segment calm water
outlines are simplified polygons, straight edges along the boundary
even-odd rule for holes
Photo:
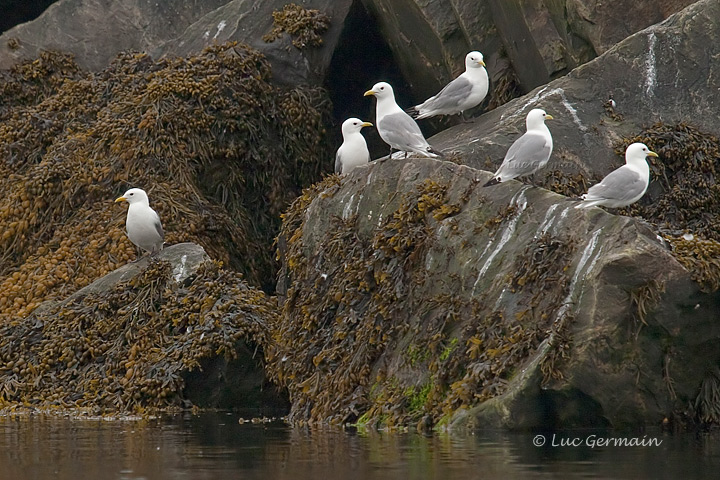
[[[310,430],[291,428],[280,422],[265,424],[239,424],[237,414],[204,414],[199,416],[187,415],[152,421],[123,421],[77,420],[48,417],[0,418],[0,480],[44,479],[198,480],[225,479],[331,480],[336,479],[438,479],[446,480],[484,478],[522,479],[571,478],[720,478],[720,435],[671,435],[658,432],[638,435],[638,439],[661,441],[660,446],[626,447],[551,446],[552,434],[545,435],[546,447],[533,446],[536,435],[495,433],[478,435],[438,434],[434,435],[346,432],[335,430]],[[630,438],[634,435],[603,432],[574,431],[555,434],[555,442],[591,443],[596,438]]]

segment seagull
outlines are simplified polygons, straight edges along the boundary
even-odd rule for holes
[[[441,152],[435,150],[428,143],[416,122],[397,105],[392,87],[387,82],[378,82],[371,89],[365,92],[364,96],[374,95],[377,99],[376,110],[376,122],[379,135],[391,148],[391,155],[393,149],[405,152],[405,157],[410,152],[414,152],[424,156],[433,157],[443,156]]]
[[[132,188],[127,191],[120,197],[114,201],[119,202],[126,201],[129,205],[126,222],[126,233],[131,242],[142,249],[148,252],[153,256],[162,250],[164,242],[164,233],[159,216],[149,205],[148,196],[144,190],[137,188]]]
[[[369,163],[370,156],[365,138],[360,132],[363,127],[373,127],[372,123],[363,121],[357,118],[349,118],[343,122],[342,127],[343,142],[337,151],[335,159],[335,173],[345,175],[351,172],[355,167]]]
[[[581,197],[583,201],[574,208],[587,208],[601,205],[612,208],[625,207],[638,201],[645,193],[649,184],[649,168],[646,158],[647,156],[658,157],[657,153],[653,152],[644,143],[633,143],[627,147],[625,154],[626,163],[603,178],[601,182],[591,187],[588,192]]]
[[[541,109],[533,109],[526,116],[526,132],[510,146],[499,169],[494,173],[493,178],[484,185],[485,187],[497,184],[520,176],[531,175],[546,165],[551,155],[553,147],[553,142],[551,134],[544,121],[554,118]]]
[[[439,93],[420,104],[412,107],[415,118],[421,119],[438,115],[448,115],[461,114],[465,121],[464,111],[480,104],[488,94],[489,80],[482,53],[475,51],[466,54],[465,63],[466,71],[446,85]]]

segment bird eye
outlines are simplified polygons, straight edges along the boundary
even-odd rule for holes
[[[135,193],[130,193],[129,196],[133,196],[134,194]]]
[[[379,90],[384,90],[384,86],[379,88],[381,89]]]

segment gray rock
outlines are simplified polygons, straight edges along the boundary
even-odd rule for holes
[[[451,127],[432,137],[430,144],[444,152],[453,151],[459,154],[462,162],[472,167],[493,170],[500,164],[508,147],[524,130],[525,117],[530,108],[541,107],[556,118],[548,122],[554,141],[554,152],[545,170],[560,170],[567,173],[581,172],[589,179],[600,179],[623,161],[612,151],[621,139],[639,134],[642,129],[656,122],[671,124],[689,121],[701,131],[714,132],[720,128],[712,99],[716,97],[720,82],[714,73],[719,61],[706,47],[717,42],[720,34],[720,3],[714,0],[704,0],[694,4],[664,21],[630,36],[599,57],[577,68],[567,75],[538,88],[467,124]],[[610,116],[604,105],[611,95],[617,104],[615,110],[621,117]],[[544,178],[540,171],[535,180]]]
[[[0,35],[0,68],[8,68],[22,59],[33,58],[43,49],[55,49],[74,54],[77,62],[81,67],[94,71],[104,69],[119,52],[127,50],[146,51],[156,58],[162,55],[184,56],[201,51],[205,46],[228,41],[237,41],[250,44],[266,55],[272,64],[275,81],[283,85],[321,84],[323,80],[352,1],[313,0],[301,3],[304,8],[317,9],[329,16],[331,20],[330,29],[323,35],[324,45],[319,48],[310,47],[301,50],[292,46],[290,37],[286,34],[272,43],[263,42],[262,37],[271,30],[273,22],[272,11],[281,9],[288,2],[277,0],[214,0],[199,2],[148,2],[133,0],[114,1],[100,0],[85,1],[73,0],[61,0],[49,8],[36,20],[18,26]],[[19,47],[10,47],[7,41],[12,38],[19,40]]]
[[[638,2],[631,0],[600,2],[593,0],[573,0],[568,2],[501,0],[478,3],[459,0],[443,0],[423,1],[363,0],[369,11],[375,16],[394,55],[418,99],[431,95],[462,69],[464,56],[469,50],[479,50],[485,54],[491,78],[496,81],[513,71],[523,89],[527,91],[565,74],[606,51],[613,45],[629,35],[655,23],[691,4],[694,0],[671,0],[660,2]],[[506,59],[511,63],[511,71],[506,71]],[[416,75],[421,71],[427,74]]]
[[[711,313],[719,301],[718,294],[704,294],[645,222],[632,218],[612,215],[599,209],[578,210],[564,197],[513,181],[492,187],[481,187],[491,174],[453,163],[422,158],[375,162],[356,170],[338,186],[316,192],[306,209],[295,254],[287,238],[279,238],[282,267],[278,291],[287,297],[279,328],[288,330],[314,316],[321,301],[323,314],[300,332],[302,339],[289,337],[274,357],[288,359],[282,366],[270,365],[284,370],[293,404],[291,420],[346,420],[364,411],[399,423],[413,415],[412,401],[394,393],[431,389],[422,411],[438,420],[441,409],[452,428],[483,427],[522,429],[542,427],[656,425],[693,401],[705,373],[720,353],[719,330]],[[409,217],[402,205],[413,198],[424,204],[417,229],[409,224],[406,237],[396,237],[399,254],[382,246],[396,233],[395,221]],[[352,336],[362,337],[368,324],[388,336],[373,355],[365,346],[346,342],[341,325],[353,321]],[[351,351],[369,363],[364,368],[353,355],[346,365],[338,352]],[[443,186],[446,195],[433,207],[433,184]],[[337,238],[348,238],[348,248],[337,250]],[[477,354],[470,354],[475,341],[485,342]],[[357,379],[353,390],[346,385],[348,376]],[[388,294],[397,298],[386,305]],[[328,365],[317,359],[333,358]],[[310,412],[302,405],[315,405]]]
[[[175,37],[184,31],[187,26],[211,11],[227,3],[227,0],[215,0],[187,2],[150,2],[139,0],[114,1],[110,0],[61,0],[52,5],[36,20],[19,25],[5,32],[0,38],[0,68],[8,68],[22,59],[35,58],[41,50],[58,50],[73,54],[81,67],[94,71],[104,69],[118,53],[125,50],[146,50]],[[19,48],[11,48],[7,43],[12,38],[19,40]]]

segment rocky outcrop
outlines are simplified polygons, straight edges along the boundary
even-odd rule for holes
[[[340,183],[332,178],[306,192],[289,211],[279,242],[282,265],[278,291],[285,306],[269,355],[269,371],[289,390],[292,403],[291,420],[384,423],[388,425],[438,422],[454,426],[524,428],[658,424],[695,400],[705,373],[720,356],[713,312],[719,296],[702,293],[688,271],[674,258],[666,244],[641,220],[609,214],[599,209],[577,210],[574,203],[549,191],[515,182],[482,188],[490,174],[444,161],[415,158],[377,162],[358,169]]]
[[[293,85],[322,83],[352,0],[335,1],[317,0],[302,3],[304,8],[319,10],[330,18],[330,28],[323,36],[324,44],[322,48],[300,49],[292,46],[290,35],[286,34],[274,42],[266,42],[262,39],[273,27],[273,11],[282,9],[286,1],[218,0],[178,3],[94,0],[90,1],[62,0],[53,5],[36,20],[13,28],[0,36],[0,68],[7,68],[21,60],[36,57],[41,50],[52,49],[74,54],[76,62],[83,68],[93,71],[103,70],[121,51],[136,50],[150,53],[156,58],[162,55],[185,56],[198,53],[206,46],[234,41],[250,44],[264,54],[273,66],[274,77],[279,83]]]
[[[249,286],[237,275],[212,262],[200,246],[188,242],[167,247],[153,258],[146,257],[122,267],[60,301],[47,302],[26,318],[2,326],[0,340],[0,377],[3,387],[0,393],[0,406],[9,408],[28,407],[51,410],[58,407],[83,409],[95,413],[119,414],[151,411],[175,407],[238,408],[286,407],[285,397],[267,383],[260,360],[267,334],[277,315],[275,303],[261,292]]]
[[[293,420],[397,424],[440,425],[522,429],[543,427],[657,425],[668,420],[720,421],[713,394],[718,388],[717,362],[720,358],[715,311],[719,303],[716,227],[701,230],[713,240],[659,235],[657,225],[596,209],[578,211],[567,198],[515,181],[491,187],[480,187],[499,163],[511,142],[523,131],[526,111],[539,105],[557,117],[550,124],[556,148],[546,172],[536,173],[535,182],[566,193],[583,188],[619,164],[624,144],[642,139],[660,152],[661,162],[653,164],[653,184],[641,212],[665,208],[668,213],[662,231],[695,231],[694,214],[717,226],[717,139],[698,131],[717,131],[709,100],[716,95],[716,60],[705,46],[714,44],[720,31],[720,1],[705,0],[623,41],[597,58],[567,75],[467,124],[450,128],[431,138],[455,163],[427,159],[379,160],[341,180],[331,178],[307,191],[288,212],[278,243],[282,264],[278,291],[284,308],[273,348],[269,350],[269,369],[274,378],[290,390]],[[611,92],[617,103],[615,109],[604,105]],[[685,191],[682,200],[668,198]],[[683,184],[682,176],[697,180]]]
[[[656,23],[694,2],[690,0],[655,2],[638,2],[631,0],[619,2],[598,2],[591,0],[575,0],[567,2],[503,0],[478,3],[453,0],[437,0],[428,2],[379,0],[362,0],[377,21],[398,63],[418,99],[431,95],[462,69],[465,54],[473,48],[485,53],[494,88],[507,89],[516,81],[525,92],[561,76],[607,50],[613,45],[634,32]],[[503,91],[495,91],[496,95],[504,95]],[[418,75],[421,71],[429,74]]]
[[[619,164],[615,149],[621,147],[621,141],[637,135],[645,128],[657,122],[665,124],[689,123],[707,133],[720,131],[714,106],[720,84],[714,72],[718,67],[718,59],[706,47],[717,42],[720,35],[720,2],[712,0],[698,2],[661,23],[650,27],[627,38],[596,59],[583,65],[565,76],[536,89],[528,94],[478,118],[471,124],[458,125],[447,129],[432,138],[431,143],[442,150],[456,152],[464,164],[478,168],[494,170],[500,163],[508,147],[525,129],[525,116],[531,108],[542,107],[556,118],[547,123],[553,135],[555,150],[545,172],[536,173],[536,180],[542,184],[547,173],[556,170],[569,174],[581,173],[590,182],[600,179]],[[606,103],[611,96],[618,106],[609,110]]]

